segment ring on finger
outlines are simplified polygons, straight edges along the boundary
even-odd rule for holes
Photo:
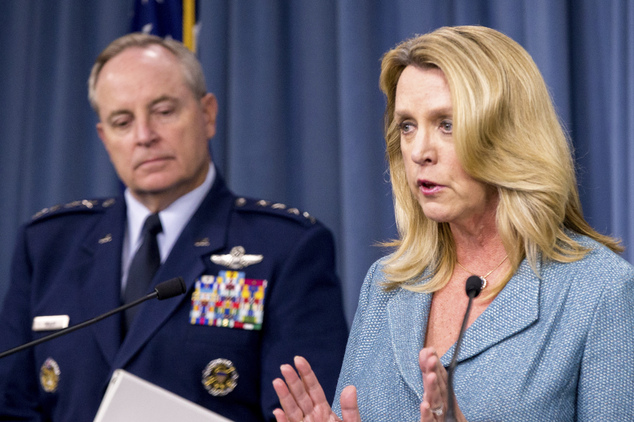
[[[444,407],[441,403],[441,405],[435,408],[430,408],[430,411],[436,416],[441,416],[444,414],[443,407]]]

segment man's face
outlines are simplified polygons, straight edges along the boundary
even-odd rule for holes
[[[160,211],[183,195],[198,187],[205,180],[210,160],[207,141],[214,135],[217,106],[215,98],[211,93],[201,99],[197,98],[185,82],[183,68],[172,53],[156,44],[145,48],[134,47],[128,48],[108,61],[100,72],[95,89],[100,121],[97,125],[97,131],[107,150],[118,175],[134,196],[154,212]]]

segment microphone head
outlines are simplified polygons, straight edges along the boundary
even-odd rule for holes
[[[182,277],[176,277],[160,283],[155,287],[155,291],[159,300],[167,299],[176,296],[186,293],[186,287],[184,281]]]
[[[482,288],[483,282],[479,276],[473,275],[466,280],[466,293],[469,297],[473,298],[477,297],[480,293]]]

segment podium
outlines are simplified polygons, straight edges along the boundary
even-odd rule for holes
[[[191,422],[234,422],[201,406],[119,368],[114,372],[96,416],[93,422],[142,422],[146,421],[161,422],[186,421]]]

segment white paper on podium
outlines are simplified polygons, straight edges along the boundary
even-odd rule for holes
[[[232,422],[232,421],[186,399],[121,369],[114,372],[96,416],[93,422],[141,422],[145,421],[160,422],[173,422],[177,421],[198,422]]]

